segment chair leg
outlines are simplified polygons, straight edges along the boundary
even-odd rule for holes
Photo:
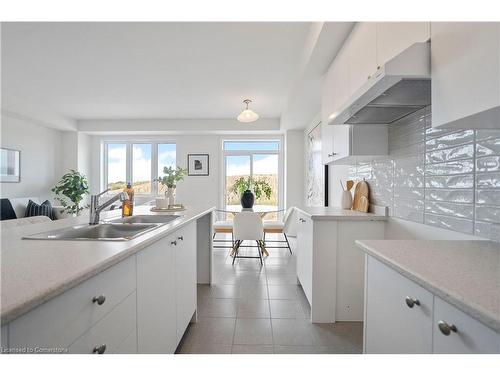
[[[233,249],[233,259],[232,264],[233,266],[237,257],[238,252],[241,241],[239,240],[237,240]]]
[[[266,232],[264,230],[263,236],[263,240],[265,246],[266,238]]]
[[[262,251],[260,242],[257,239],[256,242],[258,246],[258,250],[259,258],[261,265],[263,265],[262,256]]]
[[[213,234],[213,239],[215,239],[216,233],[215,231]]]
[[[291,255],[292,253],[292,252],[287,236],[285,232],[283,232],[283,234],[287,244],[287,246],[290,252]]]
[[[265,256],[269,256],[269,254],[265,246],[265,243],[262,241],[260,241],[260,246],[262,250],[262,254]]]
[[[234,247],[235,242],[234,241],[234,236],[233,232],[231,232],[231,236],[232,246]]]

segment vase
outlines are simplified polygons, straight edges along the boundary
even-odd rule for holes
[[[254,204],[254,199],[255,201],[254,195],[250,190],[246,190],[242,195],[240,201],[243,208],[252,208]]]
[[[349,209],[349,211],[352,207],[352,196],[350,191],[343,191],[342,194],[341,201],[341,205],[342,209]]]
[[[168,205],[171,206],[175,205],[175,201],[176,189],[175,187],[168,187],[166,193],[165,191],[165,196],[168,201]]]

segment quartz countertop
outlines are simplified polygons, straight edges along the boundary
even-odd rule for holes
[[[144,248],[182,226],[211,212],[214,208],[188,208],[184,211],[176,212],[182,217],[128,241],[77,241],[55,240],[23,240],[21,237],[46,231],[88,223],[88,214],[77,217],[16,227],[2,230],[1,243],[1,324],[5,324],[24,314],[34,308],[110,267]],[[110,220],[121,216],[121,210],[102,212],[100,220]],[[133,214],[163,214],[150,212],[150,206],[135,206]]]
[[[298,211],[308,216],[313,220],[349,220],[354,221],[387,220],[387,216],[382,214],[374,213],[366,213],[352,210],[348,210],[337,207],[307,207],[301,208],[295,207]]]
[[[356,245],[369,255],[372,256],[423,287],[432,293],[496,331],[500,333],[500,244],[492,241],[472,241],[464,240],[460,241],[444,240],[357,240]]]

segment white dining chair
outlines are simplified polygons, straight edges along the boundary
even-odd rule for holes
[[[291,214],[293,210],[293,207],[289,207],[285,212],[283,216],[282,220],[270,221],[264,221],[263,226],[264,224],[264,245],[267,242],[286,243],[286,247],[282,246],[278,246],[272,247],[266,246],[269,248],[288,248],[288,249],[292,255],[292,251],[286,233],[289,227]],[[266,241],[266,235],[267,233],[283,234],[285,240],[283,241],[276,240]]]
[[[259,258],[262,266],[263,263],[262,256],[268,254],[265,248],[263,239],[264,237],[264,231],[262,219],[259,213],[249,212],[242,212],[235,215],[233,222],[233,226],[234,246],[231,255],[233,256],[233,260],[232,264],[234,265],[236,258]],[[258,256],[243,256],[239,255],[239,250],[243,241],[255,241],[257,244]]]

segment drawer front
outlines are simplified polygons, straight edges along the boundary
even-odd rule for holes
[[[434,353],[448,353],[452,354],[469,353],[500,353],[500,335],[488,327],[444,301],[438,297],[434,297],[434,316],[433,333]],[[445,333],[442,332],[439,326],[440,322],[447,324],[441,326]],[[449,326],[453,329],[453,325],[456,329],[456,333],[452,330],[448,330]]]
[[[431,353],[432,349],[432,322],[433,300],[432,294],[387,266],[372,257],[367,256],[367,274],[365,278],[365,293],[366,293],[364,341],[366,353],[410,354]],[[418,306],[416,302],[410,309],[406,301],[407,297],[418,301]]]
[[[125,300],[119,304],[107,315],[88,331],[74,342],[69,348],[69,353],[76,354],[91,354],[105,344],[104,353],[112,353],[116,352],[120,346],[136,328],[136,293],[132,292]]]
[[[2,349],[3,348],[8,348],[8,325],[2,325],[1,328],[0,339]]]
[[[132,332],[129,335],[122,343],[118,345],[116,349],[113,353],[118,354],[135,354],[138,352],[137,349],[137,331],[135,327]]]
[[[55,347],[66,348],[79,337],[114,308],[118,303],[135,290],[136,281],[135,258],[132,256],[75,287],[47,302],[15,320],[9,324],[9,346],[14,347]],[[105,296],[105,301],[101,305],[91,300],[100,295]]]

